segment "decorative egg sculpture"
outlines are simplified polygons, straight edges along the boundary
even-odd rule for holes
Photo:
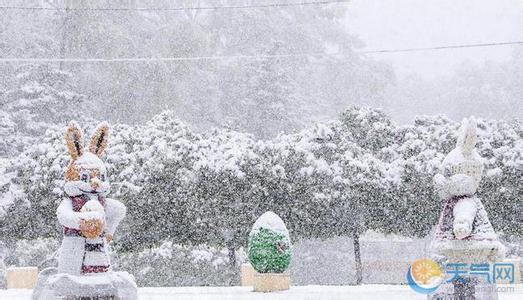
[[[288,230],[280,217],[271,211],[268,211],[258,218],[253,226],[249,236],[248,245],[248,254],[249,260],[254,269],[259,273],[282,273],[288,268],[291,258],[291,243]]]

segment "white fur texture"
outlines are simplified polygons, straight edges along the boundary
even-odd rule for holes
[[[448,192],[447,183],[447,179],[441,174],[436,174],[433,179],[433,184],[435,189],[437,193],[441,199],[447,199],[451,197],[451,196]]]

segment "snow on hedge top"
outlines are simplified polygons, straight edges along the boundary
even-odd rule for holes
[[[278,215],[271,211],[268,211],[259,217],[254,224],[251,231],[251,234],[255,234],[262,228],[264,228],[283,235],[289,239],[289,233],[282,219]]]

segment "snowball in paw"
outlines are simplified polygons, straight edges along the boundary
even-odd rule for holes
[[[454,233],[457,239],[463,239],[469,236],[471,232],[471,226],[468,222],[464,221],[459,221],[457,220],[454,225]]]
[[[100,203],[99,201],[98,201],[91,200],[86,203],[85,203],[81,209],[81,212],[91,212],[89,215],[89,219],[95,219],[104,220],[105,216],[105,211],[103,207]]]

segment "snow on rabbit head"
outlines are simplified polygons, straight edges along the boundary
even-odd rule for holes
[[[83,212],[96,212],[98,213],[100,217],[96,219],[98,219],[103,220],[101,221],[105,222],[105,209],[99,201],[87,201],[82,207],[80,211]]]
[[[77,123],[72,120],[68,126],[65,137],[66,145],[71,158],[65,176],[66,183],[64,187],[66,193],[70,196],[76,196],[84,194],[96,195],[100,195],[104,196],[109,193],[110,187],[107,177],[107,173],[106,168],[102,160],[100,159],[107,145],[109,127],[106,122],[100,123],[96,128],[92,136],[88,147],[84,150],[83,134]]]

